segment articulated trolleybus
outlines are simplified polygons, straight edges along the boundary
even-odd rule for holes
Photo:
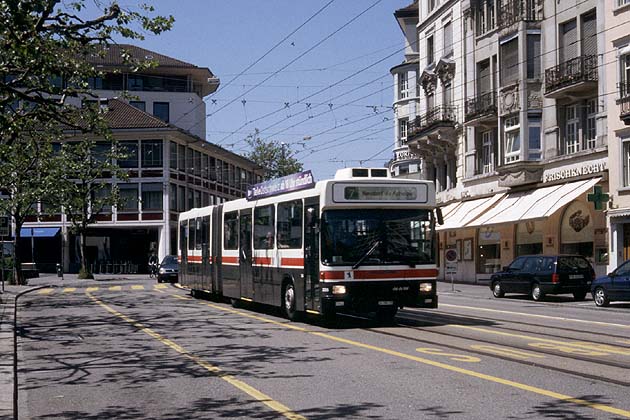
[[[390,178],[387,170],[382,168],[347,168],[338,171],[334,179],[314,183],[311,172],[307,171],[252,186],[248,190],[246,198],[181,213],[179,220],[179,239],[180,283],[190,288],[193,297],[203,292],[232,300],[233,304],[254,302],[281,307],[289,319],[293,320],[306,312],[319,314],[330,320],[339,312],[374,314],[382,320],[392,319],[400,308],[408,306],[437,308],[438,299],[436,292],[435,191],[433,183],[429,181]]]

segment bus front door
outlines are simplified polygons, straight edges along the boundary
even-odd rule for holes
[[[241,293],[241,297],[253,299],[253,274],[252,265],[253,261],[252,254],[252,244],[251,240],[252,234],[252,214],[251,209],[241,211],[239,221],[239,228],[240,232],[239,239],[239,250],[240,248],[239,260]]]
[[[306,309],[320,311],[319,257],[319,235],[320,231],[319,224],[319,197],[305,199],[304,212],[304,263],[305,297]]]

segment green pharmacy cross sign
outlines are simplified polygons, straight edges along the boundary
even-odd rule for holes
[[[602,186],[593,186],[593,193],[587,195],[587,200],[594,203],[595,210],[603,210],[603,203],[607,203],[609,199],[609,195],[602,192]]]

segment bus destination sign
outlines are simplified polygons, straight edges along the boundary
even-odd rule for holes
[[[312,188],[315,184],[311,171],[309,170],[271,180],[248,187],[246,198],[249,201],[257,200],[263,198],[290,192]]]
[[[360,202],[427,202],[427,193],[425,185],[348,185],[335,185],[334,198],[336,202],[340,202],[344,201],[349,202],[355,201]]]

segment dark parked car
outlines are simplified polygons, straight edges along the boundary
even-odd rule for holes
[[[605,276],[597,278],[593,283],[591,287],[591,291],[596,305],[600,307],[608,306],[611,301],[630,301],[630,260],[623,263],[612,272]]]
[[[508,266],[503,268],[503,270],[492,275],[490,285],[493,295],[498,298],[503,297],[505,293],[522,293],[529,294],[533,300],[538,301],[542,300],[546,294],[559,294],[572,293],[576,300],[583,300],[588,292],[595,277],[595,273],[589,261],[578,255],[533,255],[529,256],[519,256]]]
[[[172,255],[167,255],[162,261],[159,266],[158,274],[157,279],[158,283],[167,282],[177,282],[178,280],[179,265],[176,256]]]

